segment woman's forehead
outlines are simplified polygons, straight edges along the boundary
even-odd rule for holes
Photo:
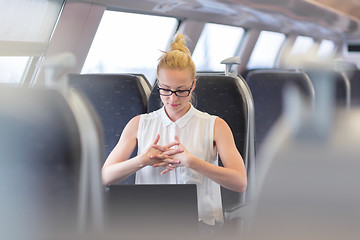
[[[178,87],[187,86],[193,82],[192,75],[190,71],[188,70],[175,70],[165,69],[161,69],[159,72],[158,77],[158,81],[159,85],[164,85],[174,87]]]

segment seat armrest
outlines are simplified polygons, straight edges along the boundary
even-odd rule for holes
[[[230,208],[225,209],[224,213],[226,222],[227,221],[230,221],[236,218],[247,219],[251,216],[251,214],[253,211],[254,206],[252,203],[246,202],[248,203],[242,203],[235,205]]]

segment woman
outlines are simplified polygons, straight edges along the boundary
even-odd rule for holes
[[[199,211],[199,219],[207,224],[212,225],[223,222],[223,216],[221,200],[220,185],[234,191],[242,192],[246,190],[247,181],[245,168],[242,158],[235,145],[232,133],[226,122],[220,118],[197,110],[190,103],[192,93],[196,86],[195,67],[188,49],[185,45],[184,35],[178,34],[170,47],[170,51],[165,53],[160,59],[157,69],[158,85],[160,96],[164,106],[160,109],[151,113],[133,117],[125,127],[118,143],[108,157],[102,169],[102,179],[105,186],[122,180],[136,172],[136,184],[150,184],[193,183],[197,184]],[[128,159],[137,145],[139,154],[135,158]],[[218,166],[218,153],[222,160],[224,167]]]

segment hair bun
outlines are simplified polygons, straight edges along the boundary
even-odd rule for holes
[[[186,47],[185,42],[185,38],[183,34],[177,33],[173,41],[170,46],[170,51],[174,51],[177,50],[185,53],[191,55],[190,50]]]
[[[192,79],[195,79],[195,75],[196,71],[194,63],[191,57],[191,55],[190,50],[186,47],[185,42],[185,36],[181,34],[177,33],[173,41],[170,46],[170,48],[168,52],[163,52],[163,55],[159,58],[159,62],[157,68],[157,74],[159,74],[159,69],[183,70],[187,69],[190,70]]]

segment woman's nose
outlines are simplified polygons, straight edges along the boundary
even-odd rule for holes
[[[175,93],[171,93],[173,94],[170,96],[171,101],[173,101],[177,99],[177,97]]]

